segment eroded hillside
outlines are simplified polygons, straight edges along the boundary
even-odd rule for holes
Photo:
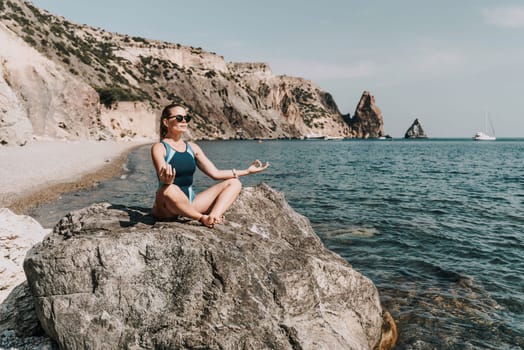
[[[189,106],[194,117],[191,137],[212,139],[247,138],[297,138],[307,134],[319,134],[329,136],[360,137],[342,117],[333,97],[310,81],[300,78],[273,75],[269,66],[263,63],[227,63],[222,56],[197,48],[108,32],[101,29],[72,23],[61,17],[53,15],[21,0],[0,0],[0,28],[23,39],[26,45],[35,49],[54,67],[61,80],[70,80],[79,83],[78,94],[61,94],[59,85],[52,94],[65,105],[71,100],[82,101],[82,108],[74,107],[76,120],[69,120],[66,114],[52,109],[36,108],[37,100],[46,100],[37,96],[26,97],[35,86],[20,87],[28,83],[16,83],[17,79],[4,80],[25,107],[21,110],[44,110],[38,114],[33,113],[27,117],[33,126],[33,133],[38,136],[105,139],[110,138],[156,137],[159,110],[168,102],[182,102]],[[13,64],[3,57],[7,55],[2,51],[3,75],[24,78],[20,71],[38,70],[32,62],[18,68],[18,73],[11,73]],[[38,76],[41,81],[51,78]],[[7,51],[17,50],[7,46]],[[45,93],[39,85],[40,94]],[[83,123],[77,122],[81,118],[85,119]]]

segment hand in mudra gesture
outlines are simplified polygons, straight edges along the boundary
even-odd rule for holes
[[[251,174],[260,172],[264,170],[268,167],[269,167],[269,162],[262,163],[261,161],[257,159],[249,166],[248,171]]]
[[[176,170],[169,164],[166,163],[160,170],[159,176],[161,182],[167,185],[173,183],[176,174]]]

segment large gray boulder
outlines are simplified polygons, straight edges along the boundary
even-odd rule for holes
[[[211,230],[193,221],[155,222],[146,209],[114,206],[107,203],[96,204],[69,214],[58,223],[52,234],[29,251],[24,262],[25,273],[36,302],[37,314],[46,333],[57,342],[62,349],[370,349],[377,348],[381,338],[382,311],[377,290],[371,281],[356,271],[341,257],[325,248],[313,231],[308,220],[291,209],[281,194],[262,184],[256,187],[246,188],[228,213],[226,223]]]

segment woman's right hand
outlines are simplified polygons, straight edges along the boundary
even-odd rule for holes
[[[172,184],[174,180],[176,174],[176,170],[172,168],[172,166],[171,165],[166,163],[160,170],[159,177],[161,182],[166,185]]]
[[[269,162],[262,163],[261,161],[257,159],[247,168],[248,174],[252,174],[260,172],[264,170],[268,167],[269,167]]]

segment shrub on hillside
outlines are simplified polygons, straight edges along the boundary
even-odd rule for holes
[[[99,95],[100,103],[107,107],[107,108],[111,108],[112,105],[118,101],[131,101],[136,99],[135,95],[131,91],[118,87],[110,87],[106,88],[95,88]]]

